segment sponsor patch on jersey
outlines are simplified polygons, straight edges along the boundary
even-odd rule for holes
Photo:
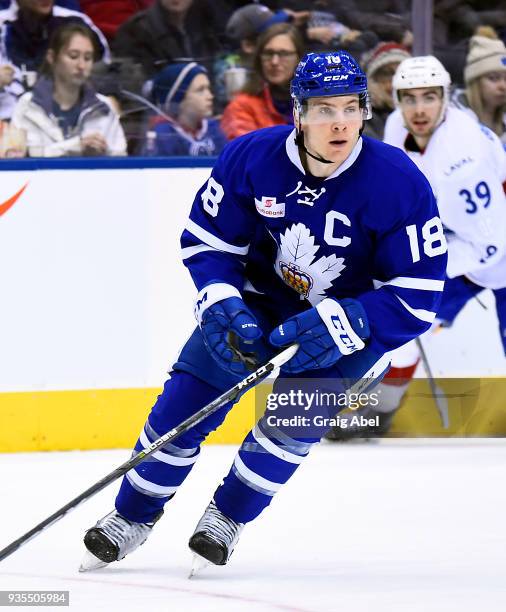
[[[283,217],[285,214],[285,202],[276,202],[276,197],[271,197],[263,196],[261,200],[255,199],[255,203],[257,211],[262,215],[268,217],[274,218]]]

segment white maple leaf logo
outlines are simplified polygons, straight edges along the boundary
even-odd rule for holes
[[[280,242],[275,265],[276,271],[286,284],[301,294],[301,299],[306,298],[314,305],[320,302],[325,296],[325,291],[332,286],[332,281],[339,277],[345,267],[344,258],[338,258],[333,254],[329,257],[323,256],[315,260],[315,256],[320,247],[315,242],[315,237],[311,235],[310,231],[302,222],[293,225],[280,235]]]

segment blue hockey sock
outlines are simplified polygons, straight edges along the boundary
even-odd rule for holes
[[[307,455],[311,447],[317,440],[303,441],[292,439],[278,429],[267,427],[263,418],[247,436],[241,446],[230,471],[216,492],[214,497],[217,507],[225,514],[237,522],[245,523],[253,520],[269,505],[274,495],[291,476]]]
[[[153,454],[124,477],[116,501],[116,510],[126,518],[136,522],[151,522],[165,504],[174,494],[190,472],[199,455],[200,445],[207,435],[221,424],[233,404],[228,403],[178,438]],[[173,373],[170,379],[166,382],[163,392],[158,398],[135,446],[134,452],[138,452],[162,435],[177,425],[211,401],[219,394],[218,390],[190,374],[178,371]]]

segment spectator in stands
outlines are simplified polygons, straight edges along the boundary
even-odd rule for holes
[[[410,48],[412,43],[412,37],[410,15],[412,0],[366,0],[339,0],[337,4],[336,15],[338,19],[350,27],[356,29],[374,32],[382,41],[394,41]]]
[[[479,34],[472,37],[470,43],[464,71],[465,89],[457,89],[452,97],[452,101],[455,105],[468,112],[475,118],[495,132],[506,147],[506,48],[503,42],[497,38],[492,28],[483,28],[478,31],[489,36]]]
[[[131,57],[142,65],[146,78],[151,78],[168,63],[191,58],[204,64],[211,71],[214,56],[222,49],[216,35],[213,11],[207,0],[155,0],[154,4],[148,9],[133,16],[120,27],[112,44],[115,55],[119,57]]]
[[[13,66],[9,64],[0,64],[0,121],[10,120],[17,98],[17,96],[9,89],[13,80],[15,71]]]
[[[462,0],[453,4],[458,6],[452,7],[452,11],[455,15],[464,34],[475,33],[478,27],[485,26],[493,27],[499,34],[504,42],[506,35],[506,6],[503,0]],[[437,0],[437,3],[448,4],[449,0]]]
[[[54,30],[63,24],[72,22],[84,23],[94,31],[102,54],[105,58],[109,58],[109,51],[106,39],[85,14],[55,5],[54,0],[19,0],[13,3],[6,10],[0,10],[0,70],[7,65],[14,70],[10,83],[4,86],[0,101],[2,118],[9,119],[12,113],[15,103],[24,92],[32,88],[37,77],[37,73],[44,59],[47,49],[50,36]]]
[[[258,36],[269,27],[278,23],[290,22],[291,18],[290,14],[284,11],[273,12],[266,6],[262,4],[255,4],[251,3],[234,11],[227,23],[225,32],[227,37],[232,41],[234,48],[238,50],[241,56],[242,64],[249,68],[252,66],[252,59]]]
[[[106,97],[96,93],[88,82],[93,64],[100,53],[94,33],[84,24],[72,23],[55,30],[51,38],[41,74],[32,91],[24,94],[17,103],[12,118],[12,125],[26,132],[28,154],[32,157],[53,157],[69,155],[124,155],[126,151],[126,142],[118,117]]]
[[[307,35],[307,39],[317,48],[321,47],[323,41],[327,47],[330,40],[343,45],[345,40],[351,40],[359,36],[360,32],[350,32],[348,28],[336,23],[331,14],[332,22],[328,27],[322,27],[321,21],[323,13],[314,13],[310,11],[295,11],[291,9],[281,10],[274,12],[262,4],[254,3],[249,3],[233,12],[227,22],[225,35],[232,44],[232,52],[216,57],[212,69],[214,90],[218,109],[222,110],[231,97],[239,88],[243,86],[246,79],[246,71],[251,67],[252,57],[258,35],[269,26],[277,23],[289,21],[295,25],[300,26]],[[129,52],[126,45],[117,40],[114,44],[116,54],[124,55]],[[360,38],[355,44],[354,51],[366,49]],[[310,29],[306,25],[311,15],[317,20]],[[228,13],[218,6],[216,10],[222,15]],[[84,0],[84,3],[89,2],[96,3],[98,0]],[[142,62],[140,56],[141,52],[137,50],[136,55]],[[103,7],[103,1],[98,4]]]
[[[194,62],[169,65],[153,78],[151,97],[161,111],[164,118],[155,118],[147,134],[143,154],[149,156],[213,156],[219,154],[227,142],[218,120],[209,118],[213,115],[213,95],[206,68]]]
[[[397,43],[391,42],[385,42],[378,44],[364,60],[364,66],[368,79],[368,90],[371,98],[372,112],[372,117],[369,121],[365,122],[364,133],[368,136],[383,140],[384,128],[387,117],[395,108],[393,97],[392,79],[399,64],[405,59],[411,56],[407,48]]]
[[[227,22],[225,33],[233,48],[232,52],[217,58],[214,67],[215,79],[214,90],[216,95],[218,108],[221,112],[232,97],[244,87],[253,64],[253,56],[259,34],[273,24],[292,21],[290,15],[282,10],[275,13],[262,4],[254,4],[250,3],[234,11]]]
[[[319,51],[331,48],[340,47],[354,53],[357,57],[367,50],[373,47],[378,41],[378,37],[371,32],[363,32],[348,27],[337,19],[336,14],[341,4],[340,0],[288,0],[280,3],[283,8],[275,13],[262,4],[249,4],[235,11],[228,22],[226,33],[229,37],[237,39],[241,30],[253,33],[253,42],[258,33],[275,22],[288,21],[299,28],[304,38],[306,51]],[[251,45],[251,37],[245,42]]]
[[[38,0],[18,0],[7,9],[0,12],[1,40],[1,47],[0,52],[4,59],[25,72],[35,72],[40,68],[45,57],[51,35],[58,27],[70,22],[83,23],[93,31],[100,49],[100,56],[109,57],[109,49],[106,39],[100,31],[87,16],[82,13],[55,5],[54,0],[46,0],[42,2]]]
[[[343,0],[286,0],[281,3],[285,12],[297,16],[296,24],[300,27],[305,39],[306,51],[313,51],[318,52],[338,48],[347,50],[357,58],[361,57],[363,53],[375,46],[379,41],[377,35],[370,31],[364,32],[362,27],[351,26],[346,22],[347,14],[343,9]]]
[[[154,2],[154,0],[80,0],[80,2],[83,12],[87,14],[104,34],[110,42],[113,40],[119,27],[131,17],[137,13],[150,7]]]
[[[302,39],[296,27],[286,23],[282,23],[271,26],[259,36],[253,60],[253,68],[247,83],[241,92],[227,106],[222,117],[222,128],[229,140],[259,128],[292,123],[292,110],[289,86],[295,68],[304,52]]]
[[[217,14],[219,24],[227,24],[233,13],[240,9],[253,4],[260,4],[264,6],[274,13],[278,13],[281,11],[288,13],[293,24],[299,26],[303,25],[307,20],[307,11],[295,11],[285,7],[286,2],[275,0],[262,0],[261,3],[256,0],[213,0],[213,8]]]

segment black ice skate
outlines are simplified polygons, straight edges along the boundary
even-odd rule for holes
[[[189,541],[189,546],[196,556],[190,577],[196,573],[201,567],[207,565],[207,562],[217,565],[225,565],[229,559],[239,538],[241,532],[244,527],[244,523],[237,523],[222,513],[216,506],[213,499],[206,509],[195,530]],[[205,560],[204,565],[200,561]]]
[[[163,510],[152,523],[137,523],[128,520],[114,510],[98,521],[96,525],[87,531],[84,538],[84,543],[87,550],[79,568],[81,572],[98,569],[106,566],[112,562],[120,560],[143,544],[147,539],[155,523],[162,516]]]

